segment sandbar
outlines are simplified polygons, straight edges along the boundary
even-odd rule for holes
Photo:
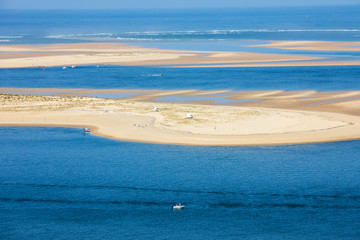
[[[59,66],[108,64],[130,66],[156,66],[179,67],[252,67],[275,66],[321,66],[344,65],[360,65],[360,61],[355,59],[349,60],[332,60],[314,56],[307,56],[300,54],[286,54],[243,52],[190,51],[162,49],[154,48],[148,48],[137,46],[130,46],[118,43],[77,43],[72,44],[28,45],[0,45],[0,68],[52,67]],[[347,48],[354,51],[358,48],[349,46]],[[270,44],[265,47],[277,47]]]
[[[319,51],[360,51],[360,42],[343,42],[323,41],[272,41],[272,42],[268,44],[258,45],[253,45],[253,47],[262,47],[282,49],[292,50],[296,50]]]
[[[167,144],[219,146],[228,145],[264,145],[310,143],[356,139],[360,139],[360,115],[326,111],[289,109],[272,107],[238,106],[227,106],[200,104],[171,103],[122,99],[109,99],[81,96],[51,96],[8,94],[0,94],[0,126],[38,126],[91,128],[93,134],[104,137],[121,140]],[[279,102],[283,101],[284,94],[280,92],[267,93],[263,92],[249,92],[248,94],[267,96],[280,97]],[[288,99],[294,99],[319,93],[308,91],[304,92],[290,93]],[[348,106],[336,102],[341,110]],[[188,112],[192,114],[194,118],[186,118]],[[347,103],[354,112],[355,105]],[[152,111],[155,106],[159,111]],[[237,94],[231,93],[235,99]],[[183,94],[190,94],[186,90]]]

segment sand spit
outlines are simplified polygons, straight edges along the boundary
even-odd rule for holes
[[[147,48],[135,46],[128,46],[118,43],[78,43],[76,44],[54,44],[42,46],[28,45],[0,45],[0,68],[45,67],[80,65],[101,65],[105,64],[135,66],[144,66],[148,65],[155,66],[182,67],[253,67],[276,66],[320,66],[343,65],[360,65],[360,61],[329,61],[323,58],[298,55],[240,52],[191,51],[189,51]],[[276,43],[263,46],[279,48],[284,46],[284,43]],[[357,48],[350,44],[346,49],[355,51]],[[321,46],[321,42],[315,42],[316,46]]]
[[[90,97],[70,97],[0,94],[0,126],[40,126],[91,127],[94,134],[115,139],[134,141],[171,144],[210,145],[253,145],[276,144],[289,144],[346,140],[360,138],[360,117],[351,115],[337,113],[254,107],[182,104],[144,102],[116,99],[106,99]],[[193,114],[193,118],[185,118],[188,113]],[[160,111],[151,111],[156,106]]]
[[[254,45],[252,46],[259,47],[263,47],[274,48],[292,50],[299,50],[322,51],[360,51],[360,42],[341,42],[321,41],[273,41],[269,44],[259,45]]]

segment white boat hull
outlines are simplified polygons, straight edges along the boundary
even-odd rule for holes
[[[183,205],[179,205],[181,206],[177,205],[175,206],[173,206],[172,209],[183,209],[186,207]]]

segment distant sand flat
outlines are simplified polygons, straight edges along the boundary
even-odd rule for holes
[[[78,65],[107,64],[119,65],[140,66],[151,65],[155,66],[182,67],[253,67],[276,66],[319,66],[342,65],[360,65],[360,61],[355,60],[339,61],[331,61],[318,57],[305,56],[300,54],[296,55],[242,52],[226,52],[204,51],[186,51],[162,49],[148,48],[133,46],[128,46],[117,43],[80,43],[76,44],[54,44],[41,46],[29,45],[0,45],[0,68],[44,67]],[[266,47],[281,48],[297,47],[295,49],[301,49],[295,44],[300,44],[299,42],[291,44],[293,42],[273,42],[272,44],[262,45]],[[332,49],[339,47],[357,51],[357,45],[343,44],[339,45],[331,45]],[[322,42],[311,42],[315,50],[322,46]]]
[[[252,45],[255,47],[259,47],[259,46],[263,47],[274,48],[283,49],[294,50],[327,51],[360,51],[360,42],[342,42],[320,41],[273,41],[269,44],[257,45]]]
[[[182,104],[160,103],[113,99],[105,99],[89,97],[66,97],[0,94],[0,126],[41,126],[90,127],[93,133],[97,135],[115,139],[168,144],[209,145],[252,145],[309,143],[313,142],[336,141],[360,138],[360,117],[341,113],[279,109],[270,108]],[[193,113],[192,119],[185,118],[187,113]],[[158,107],[160,111],[151,111],[154,106]],[[297,97],[302,94],[293,94]]]

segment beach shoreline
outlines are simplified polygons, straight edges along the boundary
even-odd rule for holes
[[[154,143],[184,145],[222,146],[243,145],[272,145],[295,144],[352,140],[360,138],[360,116],[334,112],[326,112],[291,109],[285,109],[270,107],[250,107],[207,105],[172,103],[146,102],[118,99],[105,99],[90,97],[68,97],[25,95],[1,94],[0,116],[0,126],[29,126],[90,128],[95,135],[119,140]],[[193,114],[193,118],[186,118],[188,113]],[[155,105],[158,111],[153,111]]]

